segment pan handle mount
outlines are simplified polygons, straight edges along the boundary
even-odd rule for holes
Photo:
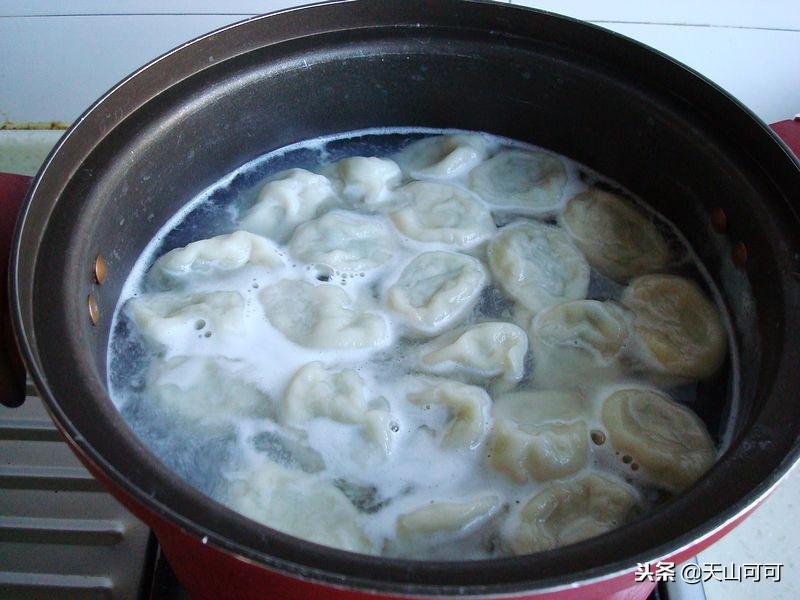
[[[15,225],[21,204],[26,194],[31,178],[23,175],[0,173],[0,278],[0,340],[0,404],[13,408],[22,404],[25,399],[25,370],[11,326],[9,303],[8,271],[10,250],[13,238]]]

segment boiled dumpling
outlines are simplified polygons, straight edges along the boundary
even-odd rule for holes
[[[396,158],[405,171],[414,178],[423,179],[434,179],[455,177],[466,172],[484,159],[487,152],[487,142],[482,136],[475,134],[454,134],[427,138],[416,141],[404,149]]]
[[[503,150],[471,171],[469,177],[469,188],[494,207],[534,213],[551,212],[561,207],[563,193],[567,179],[565,166],[560,159],[547,153],[518,150]]]
[[[476,448],[483,439],[488,428],[491,399],[482,388],[448,380],[422,380],[424,384],[423,389],[408,394],[406,398],[412,404],[427,410],[437,406],[445,409],[447,413],[446,421],[441,431],[435,432],[442,446],[448,448]]]
[[[566,423],[584,420],[589,416],[589,406],[585,397],[579,393],[568,391],[544,390],[522,390],[507,393],[496,397],[493,402],[492,411],[493,418],[511,420],[523,429],[535,428],[546,423]]]
[[[463,557],[463,553],[473,551],[472,546],[481,546],[479,530],[484,529],[499,512],[501,501],[499,496],[488,495],[480,497],[456,502],[433,501],[413,510],[397,515],[395,538],[384,547],[384,553],[392,556],[409,557],[417,559],[425,557],[451,556],[453,542],[458,542]],[[465,538],[470,538],[470,544],[464,544]],[[481,551],[479,547],[474,549],[477,554]]]
[[[245,215],[241,221],[241,226],[247,230],[280,241],[286,240],[297,225],[315,217],[325,207],[335,204],[336,195],[332,183],[326,177],[301,169],[290,169],[276,175],[262,187],[256,202]]]
[[[385,264],[395,256],[396,252],[394,236],[382,217],[374,217],[339,211],[333,211],[316,220],[305,223],[298,227],[289,243],[289,249],[292,256],[305,263],[325,265],[337,271],[354,272],[364,271]]]
[[[621,302],[632,311],[634,331],[645,367],[659,375],[681,379],[700,379],[713,375],[723,362],[726,351],[726,333],[716,308],[695,284],[679,276],[667,275],[646,275],[632,281],[622,294]]]
[[[531,348],[533,356],[533,381],[538,387],[563,388],[610,379],[621,375],[620,359],[629,337],[628,316],[622,308],[611,301],[603,302],[592,300],[576,300],[547,308],[534,317],[529,328]]]
[[[228,291],[188,294],[169,292],[146,294],[131,299],[126,306],[127,313],[132,319],[141,335],[148,343],[158,346],[180,347],[181,343],[188,347],[196,345],[199,339],[213,336],[232,336],[242,331],[244,315],[244,300],[238,292]]]
[[[531,222],[521,222],[503,228],[498,236],[490,242],[488,250],[489,264],[493,274],[502,289],[513,299],[534,313],[552,305],[571,300],[585,298],[588,289],[590,269],[584,257],[571,243],[562,229],[551,225]]]
[[[669,246],[653,221],[631,203],[613,194],[597,189],[591,189],[571,198],[559,220],[576,244],[583,252],[592,266],[608,277],[618,281],[625,281],[633,277],[661,270],[668,264],[671,258]]]
[[[398,165],[393,160],[375,157],[350,157],[337,162],[327,168],[326,172],[338,185],[341,194],[351,205],[371,210],[375,210],[392,203],[392,191],[401,183],[402,173]]]
[[[602,420],[607,431],[611,447],[631,465],[638,465],[642,474],[658,485],[672,491],[678,492],[689,486],[711,467],[716,457],[713,444],[703,423],[691,410],[675,402],[664,394],[653,390],[635,388],[616,391],[603,401]]]
[[[576,394],[567,392],[545,391],[528,391],[509,394],[496,398],[492,410],[494,422],[489,439],[489,461],[492,466],[520,484],[529,479],[544,481],[569,476],[581,469],[587,461],[589,433],[585,420],[586,414],[582,398]]]
[[[491,516],[499,508],[500,498],[496,496],[486,496],[471,501],[461,502],[436,502],[425,505],[410,512],[399,515],[397,521],[397,534],[402,540],[420,536],[426,537],[439,534],[456,533],[470,527],[474,528]]]
[[[222,357],[200,357],[178,356],[165,361],[155,361],[147,385],[147,391],[154,400],[171,411],[191,419],[204,420],[210,423],[218,423],[222,420],[240,417],[272,416],[274,407],[269,397],[246,378],[249,370],[247,363]]]
[[[340,490],[316,476],[299,471],[291,470],[270,461],[265,461],[251,471],[236,475],[228,490],[227,505],[249,518],[285,533],[316,543],[349,551],[369,554],[374,552],[374,545],[359,526],[360,514]]]
[[[477,300],[486,283],[487,275],[483,266],[478,259],[462,254],[437,251],[420,254],[405,267],[396,283],[387,290],[387,307],[400,317],[406,325],[418,332],[428,334],[435,334],[447,327],[454,325],[465,317]]]
[[[524,373],[524,362],[528,347],[528,339],[526,333],[514,324],[502,322],[485,322],[443,334],[420,348],[420,363],[422,368],[429,371],[446,373],[465,370],[484,377],[496,377],[507,383],[519,381]]]
[[[321,415],[343,423],[361,423],[367,408],[366,386],[362,378],[354,371],[350,369],[334,370],[326,368],[322,362],[316,361],[306,365],[297,371],[288,384],[282,403],[282,418],[289,423],[303,422]]]
[[[519,555],[543,551],[575,543],[608,532],[624,523],[637,500],[635,492],[628,486],[604,477],[590,475],[569,483],[555,484],[538,493],[522,507],[515,519],[509,521],[507,543],[513,553]]]
[[[329,284],[314,285],[303,281],[291,280],[282,280],[262,290],[259,296],[264,312],[271,324],[290,340],[302,346],[321,349],[374,348],[385,346],[389,341],[389,330],[387,322],[381,314],[355,307],[348,295],[341,287]]]
[[[284,261],[280,252],[273,243],[264,238],[244,231],[235,232],[193,242],[184,247],[171,250],[159,258],[154,264],[148,276],[161,288],[167,288],[197,274],[214,274],[220,271],[231,271],[249,264],[258,265],[270,271],[284,267]]]
[[[282,403],[282,418],[286,423],[299,424],[317,417],[325,417],[341,423],[364,425],[366,437],[388,452],[389,440],[389,412],[384,408],[370,406],[367,387],[363,379],[353,369],[339,369],[327,368],[322,362],[316,361],[306,365],[297,371],[287,386]]]
[[[446,244],[461,248],[473,247],[491,237],[496,229],[490,212],[467,192],[455,186],[432,182],[412,182],[401,189],[399,193],[410,200],[410,204],[388,215],[402,234],[413,240]]]

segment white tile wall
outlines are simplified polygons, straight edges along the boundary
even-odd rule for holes
[[[292,0],[231,0],[223,4],[209,0],[118,0],[112,3],[95,0],[0,0],[0,122],[71,122],[99,95],[133,70],[176,45],[211,30],[258,13],[303,4]],[[512,1],[516,4],[534,6],[593,22],[640,41],[680,60],[726,89],[768,123],[800,114],[800,6],[796,0],[674,0],[667,2],[624,0],[546,0]],[[782,582],[705,582],[706,594],[710,600],[768,598],[792,600],[800,597],[800,505],[800,472],[796,469],[743,525],[700,555],[700,563],[784,562]],[[42,144],[52,143],[53,134],[6,133],[0,137],[0,150],[27,138],[32,153],[30,159],[16,154],[17,170],[31,172],[42,157]]]
[[[95,0],[0,0],[0,113],[0,120],[17,123],[50,121],[71,122],[97,97],[133,70],[175,46],[198,35],[266,10],[280,9],[303,3],[295,0],[230,0],[221,14],[219,3],[208,0],[175,0],[171,2],[122,0],[112,3]],[[660,2],[565,0],[514,0],[515,4],[530,5],[594,22],[657,48],[691,66],[731,92],[766,121],[779,120],[800,113],[800,11],[795,0],[731,0],[724,2],[709,0]]]

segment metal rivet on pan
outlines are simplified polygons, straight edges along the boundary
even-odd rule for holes
[[[741,242],[739,242],[734,245],[732,253],[733,262],[739,267],[745,267],[747,263],[748,259],[748,253],[746,245]]]
[[[722,208],[718,207],[711,211],[710,216],[712,226],[716,232],[722,234],[727,230],[727,216],[725,212]]]
[[[106,277],[106,263],[102,255],[98,255],[95,259],[94,268],[94,276],[96,283],[101,284],[103,283]]]
[[[88,307],[90,319],[93,326],[97,325],[100,316],[98,304],[94,296],[91,293],[88,297]]]

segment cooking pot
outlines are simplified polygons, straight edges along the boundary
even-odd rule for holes
[[[459,0],[355,0],[290,10],[226,27],[168,53],[124,80],[98,101],[65,134],[33,182],[20,214],[10,264],[10,303],[15,331],[25,363],[61,432],[84,463],[122,501],[153,528],[182,584],[197,598],[301,598],[469,596],[479,597],[640,598],[653,583],[633,585],[636,563],[687,559],[729,529],[775,486],[800,455],[800,343],[790,332],[800,330],[800,166],[775,135],[740,104],[697,74],[661,54],[613,33],[570,19],[509,5]],[[701,480],[656,512],[597,538],[535,555],[483,561],[425,562],[364,556],[320,546],[260,526],[214,502],[172,474],[134,435],[107,397],[106,351],[112,315],[128,271],[152,236],[179,207],[222,176],[259,155],[294,142],[336,132],[383,126],[411,126],[481,130],[529,142],[562,153],[621,183],[675,223],[710,271],[732,320],[735,346],[723,375],[701,387],[695,407],[723,448],[721,459]]]

